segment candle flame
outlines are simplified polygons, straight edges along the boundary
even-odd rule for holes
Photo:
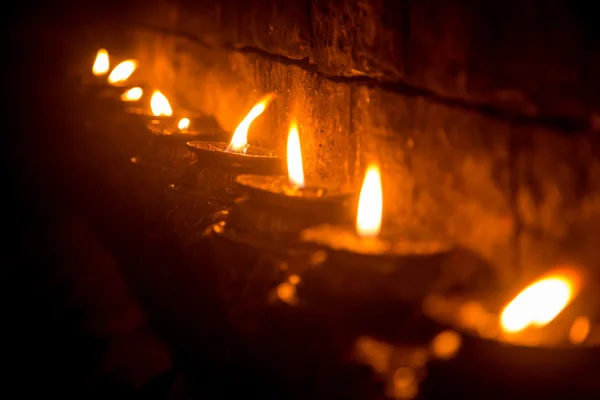
[[[152,113],[156,116],[171,116],[173,113],[171,106],[168,100],[165,95],[160,92],[159,90],[155,90],[151,98],[150,105]]]
[[[549,323],[566,308],[579,292],[579,276],[572,271],[555,271],[539,279],[521,291],[503,310],[500,317],[500,323],[503,330],[509,333],[519,332],[530,326],[543,327]]]
[[[181,130],[185,130],[189,128],[190,124],[190,119],[186,118],[182,118],[178,123],[178,129]]]
[[[124,83],[133,73],[137,67],[137,60],[127,60],[122,62],[115,67],[110,74],[108,78],[108,82],[113,85],[119,85]]]
[[[287,163],[289,180],[291,184],[301,188],[305,186],[302,158],[301,148],[298,129],[296,121],[292,120],[290,126],[287,144]]]
[[[109,69],[109,55],[107,50],[103,48],[98,50],[92,69],[92,71],[95,76],[99,76],[103,75],[107,73]]]
[[[275,97],[275,93],[269,93],[260,100],[251,110],[238,126],[235,130],[227,150],[237,152],[243,151],[247,145],[247,140],[248,130],[252,122],[265,111],[266,108]]]
[[[143,89],[140,87],[135,87],[128,90],[124,93],[121,96],[121,100],[126,102],[133,101],[137,101],[142,97],[143,93]]]
[[[381,231],[383,200],[380,172],[377,165],[372,164],[367,168],[359,198],[356,222],[356,230],[358,235],[362,237],[377,237]]]

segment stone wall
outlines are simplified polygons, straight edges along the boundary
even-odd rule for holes
[[[539,1],[502,2],[414,0],[178,0],[146,7],[137,19],[133,52],[139,59],[147,78],[171,97],[176,107],[201,110],[215,115],[225,129],[233,130],[257,99],[267,91],[274,91],[280,96],[250,130],[250,143],[273,147],[284,154],[288,122],[293,115],[299,119],[305,166],[309,179],[358,186],[367,162],[377,160],[383,168],[385,221],[448,235],[484,256],[500,268],[506,278],[534,274],[558,262],[574,262],[594,268],[599,257],[594,245],[600,238],[600,139],[597,132],[600,126],[600,76],[595,73],[600,61],[598,37],[585,2]]]

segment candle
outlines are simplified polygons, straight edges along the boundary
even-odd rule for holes
[[[143,89],[140,87],[134,87],[124,92],[120,97],[121,100],[125,102],[134,102],[140,100],[143,95]]]
[[[403,319],[417,315],[423,298],[443,285],[451,285],[464,280],[470,283],[476,283],[489,273],[489,266],[476,257],[445,240],[420,235],[407,229],[387,227],[383,224],[384,194],[378,165],[370,164],[366,170],[358,201],[354,225],[340,225],[324,224],[306,228],[300,235],[301,241],[313,249],[312,259],[319,259],[311,267],[300,273],[302,284],[297,287],[298,301],[315,313],[331,314],[332,323],[350,326],[344,334],[344,340],[362,335],[394,336],[398,339],[410,337],[421,330],[415,327],[411,333],[398,328]],[[430,324],[425,322],[423,330],[431,332]],[[454,267],[458,258],[459,271]]]
[[[109,59],[109,55],[107,50],[103,48],[98,50],[92,69],[92,73],[96,76],[102,76],[108,73],[110,64]]]
[[[600,372],[600,366],[597,362],[600,352],[600,326],[589,316],[595,313],[596,288],[585,284],[581,270],[571,267],[559,267],[552,270],[526,285],[506,301],[501,299],[509,297],[502,294],[479,299],[434,295],[425,300],[423,309],[428,316],[443,326],[456,332],[462,337],[460,349],[449,359],[439,359],[432,361],[428,367],[430,376],[424,383],[424,389],[427,395],[436,395],[440,385],[460,397],[483,391],[493,393],[502,398],[587,398],[600,392],[600,385],[594,377]]]
[[[117,99],[122,96],[133,86],[128,86],[131,77],[137,68],[137,61],[133,59],[123,61],[110,70],[110,59],[108,51],[102,48],[97,51],[96,56],[91,69],[92,74],[87,73],[83,75],[81,81],[84,93],[92,95],[96,97],[105,97],[113,99]]]
[[[281,160],[274,151],[256,146],[249,145],[247,137],[250,124],[263,113],[275,96],[270,92],[262,98],[251,110],[238,126],[229,143],[222,141],[192,140],[187,143],[188,149],[195,154],[196,161],[186,168],[179,180],[169,185],[168,189],[172,210],[170,214],[170,219],[176,227],[175,230],[181,233],[188,232],[191,226],[205,226],[199,221],[204,221],[208,224],[214,221],[213,217],[226,215],[238,193],[235,183],[235,179],[238,175],[246,173],[265,174],[276,173],[282,169]]]
[[[344,223],[349,215],[346,208],[352,193],[341,189],[321,184],[305,184],[301,147],[297,122],[293,119],[289,129],[287,145],[287,175],[264,175],[248,174],[238,176],[236,180],[240,191],[246,195],[243,200],[238,201],[232,212],[229,227],[239,232],[246,231],[250,232],[254,235],[263,234],[277,240],[288,240],[298,236],[302,229],[319,223]]]
[[[389,232],[382,236],[383,196],[379,167],[375,164],[371,164],[367,169],[360,193],[354,228],[341,225],[322,225],[309,228],[302,232],[301,236],[305,242],[314,244],[334,255],[344,253],[358,258],[371,257],[392,259],[405,257],[414,258],[424,258],[445,253],[452,247],[448,242],[436,240],[421,240],[408,237],[408,233]]]
[[[127,104],[134,104],[129,106],[125,109],[129,115],[139,118],[143,125],[148,128],[155,135],[163,136],[168,135],[177,135],[184,134],[188,137],[187,141],[193,140],[195,136],[200,137],[205,136],[209,138],[219,137],[223,132],[214,117],[201,114],[193,114],[189,112],[179,110],[175,113],[170,102],[166,96],[162,91],[155,89],[149,99],[149,101],[141,101],[144,97],[144,90],[140,87],[133,87],[127,91],[121,96],[121,100]]]

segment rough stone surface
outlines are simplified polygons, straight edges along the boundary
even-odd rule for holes
[[[218,1],[177,0],[180,7],[177,29],[213,44],[224,43],[237,47],[244,47],[294,59],[309,58],[314,68],[326,74],[353,77],[363,76],[394,83],[405,84],[446,97],[519,115],[542,117],[560,117],[583,124],[589,121],[590,114],[600,108],[599,81],[595,72],[600,60],[598,53],[600,42],[588,7],[580,2],[530,0],[525,2],[491,4],[469,0],[442,2],[435,0],[264,0],[248,2],[238,0]]]
[[[517,183],[516,199],[518,216],[522,224],[522,231],[519,239],[521,251],[521,263],[523,270],[540,272],[550,266],[562,264],[579,265],[588,268],[598,269],[598,242],[600,235],[600,142],[596,133],[567,136],[560,132],[537,129],[521,129],[515,133],[521,137],[516,159]]]
[[[357,1],[349,0],[313,0],[312,5],[312,21],[314,40],[313,58],[319,69],[325,73],[332,75],[355,76],[366,75],[396,81],[404,74],[403,56],[405,51],[402,41],[402,31],[398,29],[402,24],[406,1],[402,0],[397,2],[364,0]]]
[[[376,89],[357,88],[354,95],[353,126],[359,139],[360,158],[362,166],[374,160],[382,166],[386,218],[392,223],[437,235],[447,236],[472,249],[504,268],[513,263],[511,251],[514,223],[510,207],[509,174],[509,125],[477,115],[439,105],[422,98],[410,98]]]
[[[598,129],[596,78],[593,74],[595,58],[584,52],[597,46],[584,10],[559,1],[547,2],[543,12],[535,12],[538,1],[527,2],[516,12],[507,4],[486,6],[469,0],[455,2],[370,0],[321,0],[284,2],[262,0],[254,8],[234,1],[204,2],[200,13],[199,2],[178,0],[179,11],[167,35],[164,30],[139,32],[134,51],[143,66],[138,74],[168,95],[177,110],[200,110],[215,115],[222,127],[232,132],[256,101],[267,92],[273,91],[279,96],[250,129],[249,143],[272,148],[283,154],[290,120],[294,115],[299,121],[305,168],[310,180],[359,187],[366,165],[373,160],[382,165],[386,221],[450,236],[508,271],[530,274],[564,260],[592,266],[598,233],[600,171],[597,133],[569,134],[534,124],[524,125],[517,115],[567,117],[572,121],[591,120],[593,129]],[[377,84],[377,80],[393,81],[402,85]],[[406,90],[405,82],[419,90]],[[497,113],[481,112],[492,107]]]

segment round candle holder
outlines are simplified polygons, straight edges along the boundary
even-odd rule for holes
[[[224,142],[200,141],[191,141],[186,144],[188,148],[196,157],[196,161],[185,169],[180,179],[169,185],[168,190],[169,208],[169,221],[178,235],[193,241],[196,234],[203,234],[204,228],[226,216],[232,206],[235,199],[241,194],[234,179],[239,175],[250,173],[257,174],[279,174],[283,168],[283,161],[271,150],[254,146],[247,147],[244,152],[227,152],[228,143]]]
[[[421,388],[426,397],[434,398],[442,394],[457,397],[467,397],[486,392],[492,399],[528,399],[535,398],[554,399],[573,398],[590,399],[599,397],[600,387],[597,377],[600,372],[600,325],[596,322],[598,318],[594,293],[590,290],[581,295],[546,326],[527,328],[522,332],[510,334],[501,331],[499,320],[499,308],[495,301],[477,301],[470,297],[432,295],[423,302],[424,313],[443,328],[460,336],[460,345],[452,357],[433,357],[427,365],[428,374]]]
[[[300,232],[304,229],[317,224],[328,223],[344,223],[349,221],[349,206],[353,199],[353,193],[335,187],[319,186],[309,186],[300,188],[289,183],[289,179],[285,176],[240,175],[236,180],[241,192],[246,195],[237,201],[231,212],[229,228],[242,232],[248,232],[268,236],[271,241],[285,241],[296,240]]]
[[[470,287],[487,286],[493,278],[492,268],[476,255],[458,247],[447,241],[433,238],[422,237],[409,231],[385,232],[380,236],[364,238],[358,236],[350,226],[321,225],[303,230],[301,237],[304,242],[311,244],[327,255],[327,261],[322,268],[311,269],[304,278],[308,298],[314,297],[316,302],[326,301],[346,303],[346,309],[351,309],[351,304],[362,307],[367,307],[371,304],[378,308],[387,307],[396,309],[409,304],[413,306],[421,301],[426,294],[433,292],[452,290],[461,285]]]

